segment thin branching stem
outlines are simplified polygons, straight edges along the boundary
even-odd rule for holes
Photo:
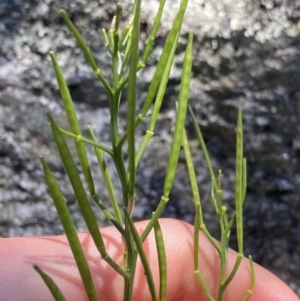
[[[236,139],[235,206],[235,213],[230,217],[222,195],[222,171],[216,178],[201,131],[194,114],[189,108],[200,144],[211,177],[211,202],[219,221],[220,233],[220,242],[213,238],[206,226],[194,165],[186,133],[184,127],[189,95],[192,72],[193,42],[193,33],[189,32],[187,45],[184,57],[179,97],[176,107],[176,120],[161,198],[157,207],[144,230],[140,235],[133,221],[132,214],[135,205],[136,173],[138,166],[153,135],[167,86],[179,39],[184,16],[189,0],[181,0],[179,9],[167,38],[141,109],[137,111],[137,74],[145,65],[152,49],[162,16],[166,0],[159,1],[159,7],[144,49],[140,51],[141,38],[140,34],[141,0],[134,0],[132,18],[122,31],[121,16],[123,8],[119,2],[116,6],[116,13],[112,21],[110,29],[102,29],[105,46],[111,58],[112,70],[109,80],[104,76],[87,44],[64,10],[59,11],[61,15],[77,42],[94,73],[104,87],[109,100],[111,145],[109,147],[99,142],[90,126],[88,128],[91,138],[83,137],[80,125],[68,87],[53,51],[50,55],[71,131],[58,127],[52,116],[48,115],[49,121],[55,142],[88,230],[100,255],[124,280],[124,301],[132,301],[137,261],[139,257],[143,266],[149,290],[152,300],[167,301],[167,259],[162,230],[159,223],[159,219],[169,199],[175,176],[181,149],[183,148],[190,180],[196,213],[194,224],[194,244],[193,255],[195,277],[209,301],[223,301],[227,287],[236,275],[243,257],[243,206],[245,199],[247,184],[247,164],[243,156],[243,143],[242,110],[239,108]],[[89,300],[94,301],[99,300],[91,275],[88,264],[79,241],[73,221],[60,188],[44,159],[41,159],[48,187],[61,220]],[[118,231],[124,245],[123,266],[118,265],[108,253],[94,213],[90,204],[92,199],[106,218]],[[218,255],[220,272],[216,300],[209,289],[200,270],[201,236],[206,236]],[[152,230],[154,231],[159,267],[159,288],[155,287],[151,266],[143,246],[144,242]],[[92,145],[111,204],[107,205],[101,191],[96,190],[87,153],[86,145]],[[227,271],[227,258],[230,235],[235,221],[237,230],[238,254],[231,271]],[[62,293],[50,277],[36,265],[34,267],[48,287],[56,301],[66,301]],[[113,182],[107,165],[105,152],[111,157],[117,171],[122,191],[122,198],[117,199],[116,186]],[[141,145],[136,150],[136,127],[145,120],[152,106],[151,118]],[[119,128],[121,124],[119,111],[123,92],[127,88],[126,103],[126,129]],[[244,294],[242,301],[246,301],[252,293],[255,283],[255,272],[252,258],[249,257],[251,279],[248,290]],[[64,137],[73,138],[78,156],[73,158]],[[85,181],[81,180],[81,171]],[[77,164],[79,160],[79,171]]]

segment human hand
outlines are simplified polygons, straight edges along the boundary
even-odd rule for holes
[[[68,300],[77,301],[87,300],[82,283],[65,235],[59,236],[11,238],[0,238],[0,299],[4,301],[35,301],[40,300],[47,301],[54,300],[45,284],[33,267],[35,263],[54,280]],[[193,268],[193,227],[181,221],[170,219],[160,219],[160,224],[163,232],[167,257],[168,287],[167,300],[182,301],[207,300],[194,275]],[[99,300],[121,301],[123,294],[123,278],[112,269],[106,262],[102,260],[88,233],[81,233],[79,236],[90,267],[93,278],[95,282]],[[247,301],[299,301],[299,299],[289,287],[275,276],[260,266],[255,264],[256,282],[252,295]],[[208,287],[215,296],[217,292],[219,272],[219,262],[218,255],[213,247],[201,232],[200,243],[199,267],[203,278]],[[226,291],[224,301],[240,301],[250,284],[250,271],[248,259],[244,258],[236,275]],[[107,251],[116,262],[122,265],[123,245],[119,232],[113,227],[101,229]],[[138,259],[134,288],[134,301],[147,301],[151,299],[142,265]],[[157,255],[154,236],[151,232],[144,244],[144,248],[149,260],[157,288],[159,280]],[[228,258],[229,264],[228,268],[229,272],[234,263],[237,253],[229,249]],[[147,221],[135,223],[140,232],[145,228]]]

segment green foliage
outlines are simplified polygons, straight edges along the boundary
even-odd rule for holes
[[[144,67],[151,50],[160,22],[166,1],[160,1],[159,8],[143,53],[139,54],[141,0],[135,0],[132,19],[123,29],[119,29],[122,10],[122,4],[117,4],[115,16],[110,31],[102,30],[107,50],[111,57],[112,73],[112,81],[106,79],[81,35],[63,10],[60,14],[82,50],[96,77],[101,81],[108,95],[110,112],[111,146],[107,146],[98,141],[91,127],[88,127],[90,137],[83,137],[70,93],[53,51],[50,55],[71,131],[59,128],[50,114],[48,117],[55,141],[81,211],[92,238],[101,256],[124,280],[124,301],[132,300],[136,263],[139,255],[143,266],[152,300],[166,300],[167,290],[167,259],[162,232],[158,220],[168,201],[174,180],[180,152],[183,146],[190,179],[196,211],[194,230],[194,254],[195,276],[209,299],[221,301],[227,286],[235,276],[243,256],[243,216],[242,211],[246,189],[246,162],[243,157],[242,113],[239,109],[237,130],[236,181],[236,211],[233,217],[229,217],[223,203],[221,186],[215,177],[203,139],[192,110],[190,110],[212,180],[212,202],[220,224],[221,236],[220,244],[212,237],[205,225],[201,205],[200,195],[186,133],[184,127],[188,105],[193,53],[193,32],[189,33],[183,64],[180,92],[176,106],[176,121],[161,199],[149,222],[140,236],[132,219],[135,201],[135,180],[137,167],[153,134],[166,89],[188,0],[182,0],[178,12],[168,36],[140,112],[136,115],[137,72]],[[87,262],[80,243],[69,211],[60,188],[46,162],[43,158],[41,160],[49,190],[62,223],[89,300],[99,300],[95,288]],[[199,269],[199,233],[200,229],[206,235],[219,254],[221,272],[217,299],[214,298],[202,279]],[[111,223],[122,235],[124,246],[124,267],[120,266],[107,254],[101,233],[98,228],[94,213],[88,200],[93,200]],[[113,211],[108,209],[97,194],[86,150],[86,146],[92,146],[101,170]],[[152,229],[154,229],[160,273],[159,296],[157,296],[150,265],[143,248],[143,243]],[[239,253],[232,271],[226,276],[226,263],[230,232],[234,222],[236,223]],[[115,189],[108,170],[104,153],[111,157],[115,165],[122,187],[122,200],[117,200]],[[125,88],[127,88],[127,109],[126,132],[120,136],[119,117],[119,108],[121,96]],[[152,110],[147,131],[141,144],[136,151],[136,129],[145,118],[151,106]],[[56,300],[66,300],[55,284],[39,267],[35,266]],[[72,138],[75,143],[78,159],[87,187],[86,191],[77,167],[64,137]],[[247,299],[251,294],[255,281],[253,265],[250,257],[252,282],[243,300]],[[126,162],[124,153],[128,157]]]
[[[199,240],[199,230],[202,230],[215,248],[219,255],[220,261],[220,277],[217,301],[223,300],[224,293],[227,287],[234,277],[238,269],[244,254],[243,253],[243,207],[246,191],[246,161],[243,157],[243,140],[242,117],[242,109],[239,107],[236,134],[236,149],[235,198],[235,212],[232,218],[228,217],[227,209],[223,201],[221,183],[222,172],[219,171],[218,181],[217,181],[213,170],[208,152],[206,148],[202,134],[195,117],[191,108],[190,111],[198,138],[202,150],[206,161],[211,178],[212,186],[211,200],[219,221],[221,236],[221,240],[220,244],[212,237],[207,228],[204,221],[201,208],[201,203],[191,156],[186,135],[184,135],[183,144],[185,154],[196,208],[196,215],[194,227],[195,231],[194,236],[194,261],[195,273],[197,280],[208,297],[210,301],[215,300],[204,283],[199,270],[198,265],[199,260],[198,258],[199,254],[198,250]],[[227,254],[231,230],[234,222],[236,223],[238,247],[238,254],[234,266],[227,277],[226,272]],[[242,300],[247,300],[251,294],[255,283],[255,274],[251,255],[249,257],[251,276],[251,282],[250,286]]]

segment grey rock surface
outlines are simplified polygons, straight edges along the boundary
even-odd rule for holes
[[[293,0],[190,0],[171,77],[155,134],[137,174],[137,202],[134,214],[136,220],[148,218],[160,199],[175,118],[174,104],[178,96],[183,55],[188,30],[193,29],[195,34],[193,76],[191,86],[190,103],[195,110],[216,170],[223,169],[223,196],[229,208],[233,208],[235,126],[238,105],[244,108],[245,154],[248,160],[248,190],[245,208],[245,255],[252,254],[254,260],[271,270],[285,281],[300,295],[300,175],[299,171],[300,145],[300,2]],[[112,1],[63,0],[1,0],[0,5],[0,233],[1,237],[40,235],[62,233],[62,228],[44,182],[39,156],[44,156],[60,183],[78,229],[84,230],[85,226],[76,204],[71,188],[57,154],[45,115],[49,110],[61,126],[67,127],[59,94],[48,54],[49,50],[54,50],[68,83],[83,128],[91,124],[99,140],[110,144],[108,100],[101,85],[94,77],[80,50],[58,14],[59,8],[64,7],[87,41],[95,57],[106,76],[110,79],[110,63],[101,35],[102,27],[109,28],[116,4]],[[179,164],[177,178],[164,216],[179,218],[193,223],[194,214],[192,199],[183,158]],[[191,122],[188,117],[187,126],[194,156],[205,214],[209,229],[218,237],[217,226],[210,203],[210,181],[203,157],[199,149]],[[170,0],[147,67],[140,72],[139,107],[145,94],[167,34],[179,4],[179,0]],[[158,5],[158,0],[144,0],[142,14],[142,37],[147,36]],[[93,152],[89,150],[97,189],[104,201],[108,201]],[[125,0],[123,24],[129,19],[132,2]],[[125,125],[126,105],[121,103],[121,125]],[[138,130],[140,142],[147,127],[144,123]],[[106,224],[104,217],[96,211],[100,226]],[[115,180],[117,175],[112,162],[108,162]]]

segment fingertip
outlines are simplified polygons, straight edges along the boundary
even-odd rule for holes
[[[172,300],[180,300],[180,301],[201,299],[205,296],[194,274],[193,249],[193,235],[194,231],[193,226],[182,221],[171,219],[161,219],[160,222],[164,237],[168,258],[168,281],[174,285],[168,287],[168,297],[170,296]],[[253,291],[248,301],[299,301],[298,296],[293,292],[291,288],[276,276],[259,265],[254,263],[255,277],[256,279]],[[204,281],[214,297],[216,297],[218,292],[220,270],[219,255],[205,235],[200,232],[199,259],[199,270]],[[237,273],[226,290],[224,301],[240,301],[250,287],[251,279],[251,272],[249,258],[243,258]],[[229,249],[228,253],[227,274],[229,274],[236,260],[238,254],[233,250]]]
[[[253,293],[249,299],[249,301],[258,301],[262,300],[271,301],[299,301],[299,298],[291,288],[279,278],[261,266],[255,263],[256,280],[254,288]]]

